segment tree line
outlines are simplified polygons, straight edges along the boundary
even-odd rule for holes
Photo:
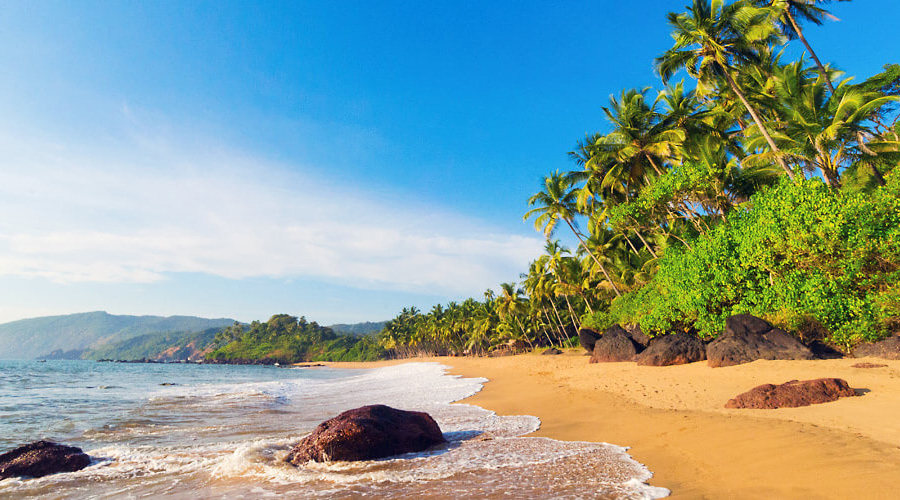
[[[544,251],[520,277],[520,283],[503,283],[496,294],[489,289],[482,298],[436,306],[426,313],[410,307],[388,322],[377,338],[387,352],[397,356],[430,353],[484,353],[505,342],[522,341],[531,345],[566,345],[581,326],[602,329],[614,323],[637,323],[651,336],[682,330],[707,338],[718,335],[728,314],[750,313],[844,349],[880,338],[900,328],[900,173],[900,127],[896,105],[900,94],[900,65],[887,64],[882,72],[858,83],[822,61],[805,36],[804,28],[833,18],[822,0],[695,0],[684,11],[667,14],[674,44],[654,61],[662,88],[623,89],[603,108],[606,130],[581,138],[569,154],[572,170],[551,172],[528,202],[526,217],[548,238]],[[800,41],[806,50],[798,60],[787,60],[784,47]],[[575,237],[576,248],[567,248],[554,237],[561,226]]]

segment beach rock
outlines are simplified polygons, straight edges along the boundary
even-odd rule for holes
[[[863,344],[856,348],[853,352],[853,357],[876,357],[884,359],[896,360],[900,359],[900,336],[893,336],[878,342]]]
[[[542,355],[559,355],[563,353],[562,351],[554,347],[550,347],[542,352]]]
[[[591,329],[583,328],[578,331],[579,342],[582,347],[589,353],[593,353],[594,344],[601,336],[599,333]]]
[[[382,405],[370,405],[344,412],[337,416],[324,422],[292,449],[286,460],[296,466],[309,462],[348,461],[369,460],[411,452],[417,452],[445,442],[439,426],[427,413],[401,410]]]
[[[826,344],[820,340],[814,340],[807,343],[807,346],[814,355],[816,359],[841,359],[845,357],[844,353]]]
[[[0,455],[0,479],[23,476],[34,477],[40,477],[61,472],[72,472],[80,470],[88,466],[91,460],[80,448],[62,445],[47,441],[37,441],[20,447]]]
[[[639,365],[652,366],[664,366],[684,364],[706,360],[706,346],[697,337],[682,332],[678,332],[653,338],[648,348],[637,356],[636,360]]]
[[[725,332],[707,346],[707,352],[709,367],[725,367],[754,361],[759,359],[776,360],[807,360],[815,358],[813,352],[798,340],[786,332],[774,327],[763,319],[750,315],[745,314],[728,317],[726,321]]]
[[[729,408],[758,409],[772,409],[784,407],[799,407],[828,402],[835,401],[841,397],[849,397],[857,395],[845,380],[834,378],[823,378],[814,380],[800,381],[793,380],[781,385],[766,384],[759,386],[728,401],[724,407]]]
[[[633,361],[639,351],[638,346],[623,328],[618,325],[614,325],[606,330],[600,339],[595,342],[593,351],[589,363]]]
[[[625,331],[629,334],[632,340],[636,343],[640,345],[644,348],[648,347],[650,342],[651,338],[642,331],[640,325],[634,324],[629,324],[624,327]]]

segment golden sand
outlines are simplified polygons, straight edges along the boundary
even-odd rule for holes
[[[481,392],[464,401],[506,415],[525,414],[540,417],[542,426],[534,435],[563,440],[606,442],[630,447],[631,455],[655,473],[649,484],[672,489],[672,498],[861,499],[900,498],[900,361],[853,359],[809,361],[762,361],[726,368],[709,368],[705,362],[671,367],[645,367],[630,363],[588,364],[588,357],[574,349],[560,356],[530,354],[496,358],[427,358],[414,361],[436,361],[451,367],[451,374],[490,379]],[[836,376],[845,379],[861,396],[808,407],[771,410],[724,409],[725,401],[758,385]],[[371,363],[336,363],[341,367],[372,367],[395,362]],[[867,362],[888,365],[880,368],[853,368],[854,363]]]

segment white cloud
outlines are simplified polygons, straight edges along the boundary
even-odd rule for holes
[[[204,273],[236,279],[255,277],[297,278],[312,277],[355,286],[450,294],[475,294],[517,276],[542,249],[539,238],[485,231],[483,222],[400,199],[387,202],[353,188],[312,178],[291,168],[208,144],[188,151],[172,146],[172,141],[141,137],[107,150],[81,150],[44,141],[29,141],[0,136],[0,211],[6,215],[0,222],[0,276],[40,277],[58,282],[152,282],[165,279],[169,273]]]

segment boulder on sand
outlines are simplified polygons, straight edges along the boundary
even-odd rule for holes
[[[438,425],[428,413],[401,410],[382,405],[370,405],[346,411],[337,416],[322,423],[309,435],[293,448],[285,460],[295,465],[300,465],[308,462],[349,461],[369,460],[406,453],[422,451],[445,441]]]
[[[34,477],[40,477],[61,472],[72,472],[80,470],[88,466],[92,460],[80,448],[62,445],[44,440],[24,445],[0,455],[0,479],[23,476]]]
[[[602,336],[599,333],[591,329],[587,328],[583,328],[578,331],[579,342],[582,347],[589,353],[593,352],[595,342]]]
[[[695,336],[682,332],[678,332],[653,338],[648,348],[637,356],[636,360],[639,365],[652,366],[664,366],[684,364],[706,360],[706,346]]]
[[[600,339],[594,343],[594,348],[589,363],[633,361],[639,351],[639,347],[632,339],[628,332],[618,325],[614,325],[606,330]],[[640,350],[644,350],[641,345]]]
[[[842,397],[856,396],[855,392],[844,379],[833,378],[824,378],[815,380],[799,381],[794,380],[780,385],[766,384],[759,386],[728,401],[725,408],[764,409],[773,409],[783,407],[799,407],[834,401]]]
[[[629,324],[624,327],[624,329],[635,343],[638,344],[644,348],[648,347],[650,342],[651,338],[642,331],[640,325],[636,324]]]
[[[893,336],[878,342],[863,344],[856,348],[853,352],[853,357],[876,357],[884,359],[895,360],[900,359],[900,336]]]
[[[783,330],[774,327],[763,319],[747,314],[732,316],[726,319],[725,332],[707,346],[707,354],[709,366],[714,367],[725,367],[754,361],[759,359],[774,360],[809,360],[815,358],[813,352],[798,340]]]

